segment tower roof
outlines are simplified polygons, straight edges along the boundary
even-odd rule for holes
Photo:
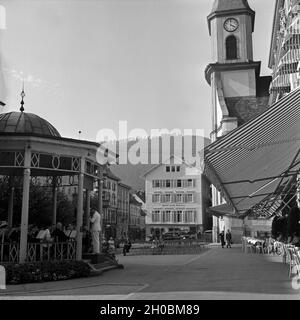
[[[251,16],[252,18],[252,28],[254,32],[254,27],[255,11],[252,10],[249,5],[247,0],[215,0],[213,6],[212,10],[208,17],[209,30],[210,32],[210,21],[214,18],[218,16],[236,15],[239,14],[247,14]]]

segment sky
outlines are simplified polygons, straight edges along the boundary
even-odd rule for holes
[[[6,30],[0,30],[0,46],[1,64],[4,77],[6,105],[1,112],[19,111],[20,105],[20,95],[23,79],[25,87],[25,111],[36,114],[52,123],[64,137],[95,141],[99,130],[106,128],[114,130],[118,137],[119,131],[119,121],[127,121],[128,132],[133,129],[140,128],[150,134],[152,129],[203,129],[205,136],[209,136],[211,129],[211,90],[204,77],[204,69],[211,61],[211,49],[206,17],[211,11],[213,0],[0,0],[0,4],[6,7]],[[275,0],[249,0],[250,7],[256,11],[256,24],[253,36],[254,44],[254,60],[262,62],[261,75],[269,75],[268,62],[272,23]]]

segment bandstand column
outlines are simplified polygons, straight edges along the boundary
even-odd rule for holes
[[[83,221],[83,196],[84,188],[83,190],[84,178],[84,159],[81,159],[80,172],[78,176],[78,187],[77,208],[77,223],[76,228],[77,234],[76,239],[77,243],[76,252],[76,260],[81,260],[82,258],[82,235],[83,229],[82,231]]]
[[[30,184],[30,173],[31,175],[30,168],[31,157],[31,153],[28,148],[25,152],[24,166],[23,179],[23,188],[22,201],[21,224],[21,225],[20,248],[19,263],[23,263],[26,261],[27,253],[27,247],[28,225],[29,198]]]
[[[57,211],[57,195],[58,191],[57,186],[57,178],[55,177],[53,177],[52,195],[53,202],[52,215],[52,225],[56,225]]]
[[[13,224],[13,215],[14,199],[14,190],[15,190],[13,186],[11,186],[10,191],[8,207],[8,227],[11,228],[12,228]]]
[[[87,228],[88,231],[90,228],[90,219],[89,221],[90,217],[90,190],[87,189],[86,192],[86,196],[85,211],[86,215],[85,219],[86,217],[85,225]]]

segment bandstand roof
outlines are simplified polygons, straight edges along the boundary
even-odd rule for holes
[[[50,137],[61,137],[59,133],[56,128],[44,119],[36,115],[31,113],[19,112],[11,112],[7,113],[0,114],[0,133],[20,133],[25,134],[27,133]]]

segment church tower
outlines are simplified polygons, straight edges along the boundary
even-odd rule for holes
[[[211,141],[213,142],[224,135],[266,110],[268,106],[269,98],[269,88],[271,77],[260,77],[260,72],[261,62],[254,61],[253,56],[253,46],[252,35],[254,31],[255,21],[255,13],[250,7],[247,0],[214,0],[212,11],[208,16],[208,27],[211,38],[212,56],[212,63],[208,65],[205,71],[205,76],[208,83],[211,87],[212,97],[212,124]],[[213,227],[214,241],[216,241],[216,235],[224,228],[228,228],[232,229],[233,221],[220,226],[220,219],[214,217]],[[213,206],[221,205],[224,202],[218,191],[213,187]],[[238,231],[236,237],[240,239],[241,228],[236,224]],[[227,218],[228,222],[231,218]]]
[[[268,101],[261,101],[256,107],[257,97],[265,96],[264,100],[268,100],[268,95],[269,77],[259,77],[261,63],[253,61],[253,49],[252,34],[254,31],[255,17],[255,13],[250,7],[247,0],[215,0],[213,6],[212,12],[208,15],[208,23],[209,33],[211,37],[212,51],[212,63],[208,65],[205,71],[206,79],[212,89],[213,118],[212,121],[213,129],[211,138],[214,140],[218,137],[223,135],[265,110]]]

